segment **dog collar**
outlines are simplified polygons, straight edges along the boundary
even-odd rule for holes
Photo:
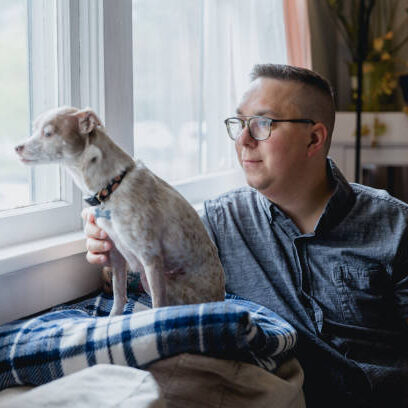
[[[90,196],[84,199],[88,204],[92,206],[96,206],[102,204],[116,189],[120,184],[125,176],[128,170],[124,170],[120,175],[113,178],[109,184],[104,188],[92,196]]]

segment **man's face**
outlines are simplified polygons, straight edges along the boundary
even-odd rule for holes
[[[302,173],[307,156],[307,147],[310,141],[310,135],[311,125],[300,123],[281,122],[273,124],[270,136],[267,140],[258,141],[251,138],[247,126],[235,143],[238,159],[245,173],[248,184],[262,193],[272,197],[294,186]],[[259,78],[252,82],[250,88],[244,95],[237,109],[237,116],[263,116],[275,119],[290,119],[303,118],[302,113],[293,101],[299,94],[299,84],[291,81],[283,81],[267,78]]]

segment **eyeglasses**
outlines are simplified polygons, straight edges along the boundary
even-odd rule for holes
[[[241,135],[246,125],[248,126],[250,136],[254,139],[260,141],[267,140],[270,136],[273,123],[283,122],[304,123],[313,124],[317,123],[310,119],[272,119],[267,117],[259,116],[249,116],[245,119],[236,117],[227,118],[224,122],[226,125],[229,137],[235,142]]]

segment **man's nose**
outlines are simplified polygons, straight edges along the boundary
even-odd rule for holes
[[[237,142],[243,145],[253,145],[257,143],[257,141],[251,137],[249,129],[250,128],[246,125],[242,131],[240,136],[238,137]]]
[[[15,150],[17,153],[21,153],[24,149],[24,144],[19,144],[21,145],[17,145],[15,148]]]

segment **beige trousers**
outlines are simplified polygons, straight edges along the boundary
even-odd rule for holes
[[[150,408],[256,408],[270,407],[275,408],[304,408],[305,404],[302,390],[303,372],[297,360],[293,359],[283,364],[274,375],[260,368],[249,364],[212,358],[199,355],[182,354],[177,356],[151,364],[147,370],[140,370],[129,367],[110,365],[96,365],[38,387],[16,387],[0,392],[0,408],[39,408],[50,407],[69,408],[76,407],[93,408],[115,407]]]
[[[303,371],[297,359],[292,359],[281,365],[276,374],[272,374],[259,367],[250,364],[207,357],[201,355],[181,354],[181,355],[154,363],[148,368],[158,382],[168,408],[240,408],[261,408],[265,407],[278,408],[304,408],[305,404],[302,388],[303,382]]]

